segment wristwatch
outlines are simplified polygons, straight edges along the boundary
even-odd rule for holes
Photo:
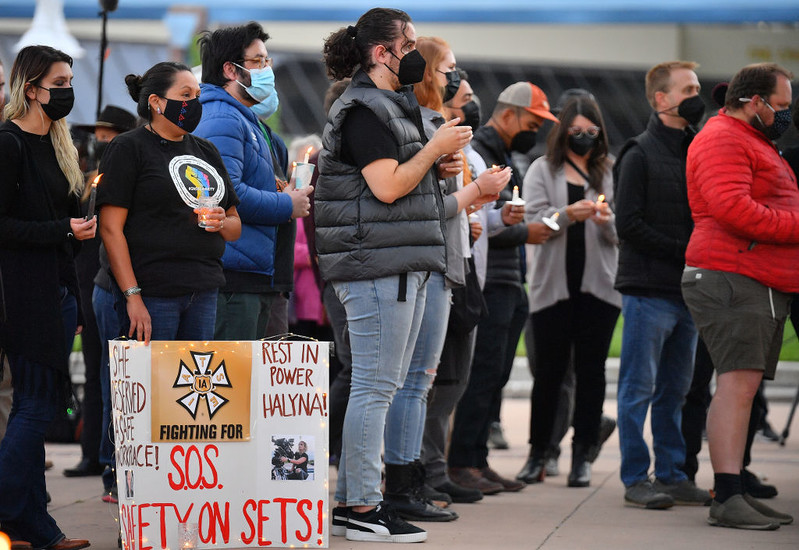
[[[135,294],[140,294],[142,290],[140,287],[136,286],[129,288],[123,292],[124,296],[128,297]]]

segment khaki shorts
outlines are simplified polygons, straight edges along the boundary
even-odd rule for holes
[[[763,371],[765,379],[773,380],[782,345],[784,324],[790,309],[791,295],[770,288],[753,279],[736,273],[715,271],[687,266],[682,277],[682,294],[700,334],[708,349],[717,373],[722,374],[729,371],[746,369]]]

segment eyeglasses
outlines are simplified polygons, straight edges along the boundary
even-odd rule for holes
[[[271,57],[267,57],[257,56],[259,57],[247,58],[242,58],[241,61],[256,64],[258,69],[262,69],[268,67],[272,67],[273,63],[273,59]]]
[[[576,138],[580,138],[584,135],[587,135],[592,138],[595,138],[600,134],[601,128],[597,126],[590,126],[586,128],[582,128],[578,126],[573,126],[568,129],[568,134]]]

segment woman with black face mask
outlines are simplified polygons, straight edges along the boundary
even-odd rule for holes
[[[191,134],[199,122],[203,110],[197,99],[201,90],[188,66],[165,61],[155,65],[142,76],[128,75],[125,79],[130,95],[138,105],[138,113],[148,124],[117,137],[106,149],[99,167],[101,177],[97,203],[100,207],[100,231],[118,289],[118,301],[125,300],[127,319],[121,319],[122,334],[148,343],[152,340],[213,340],[218,288],[225,283],[220,260],[225,249],[225,242],[237,239],[242,231],[236,208],[238,200],[218,151],[212,144]],[[199,206],[208,197],[218,206]]]
[[[73,104],[71,57],[48,46],[31,46],[22,49],[17,56],[10,74],[10,94],[5,110],[6,121],[0,128],[0,270],[0,356],[8,356],[13,388],[13,405],[5,436],[0,445],[0,524],[11,539],[13,548],[43,548],[59,550],[74,550],[90,546],[87,540],[65,538],[46,508],[44,437],[48,427],[59,409],[65,406],[70,387],[68,359],[74,336],[82,324],[77,301],[79,293],[74,261],[79,242],[95,237],[96,219],[84,220],[80,215],[78,198],[83,186],[83,177],[65,119]]]
[[[535,345],[536,373],[532,396],[529,458],[517,478],[532,483],[543,480],[563,376],[572,359],[576,378],[576,391],[573,424],[572,465],[568,480],[569,487],[584,487],[590,484],[590,456],[592,448],[598,444],[599,428],[605,392],[605,363],[612,335],[621,308],[621,295],[613,288],[617,263],[617,236],[614,223],[611,166],[604,124],[597,103],[588,96],[577,96],[566,103],[559,114],[560,123],[554,126],[548,137],[546,156],[536,160],[525,175],[523,195],[527,199],[525,221],[546,221],[554,231],[546,242],[534,248],[532,283],[530,289],[530,309]]]

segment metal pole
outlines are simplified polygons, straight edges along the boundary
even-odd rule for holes
[[[100,14],[102,17],[102,25],[100,51],[98,85],[97,89],[98,89],[97,103],[95,120],[98,120],[102,109],[103,84],[104,70],[105,55],[107,48],[107,36],[106,32],[108,12],[107,10],[103,10]]]

